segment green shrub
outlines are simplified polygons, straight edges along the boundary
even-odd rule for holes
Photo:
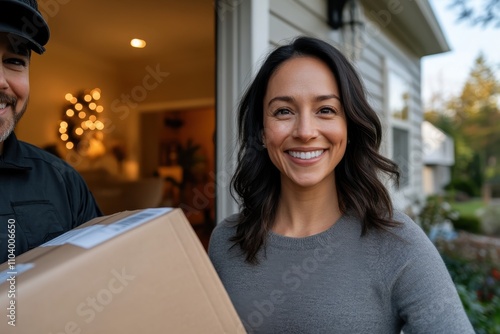
[[[451,222],[459,216],[457,211],[453,209],[446,199],[442,196],[436,195],[431,195],[426,198],[425,204],[418,216],[418,221],[424,231],[428,234],[433,226],[447,222]]]
[[[461,230],[466,231],[472,233],[481,233],[481,223],[479,218],[475,216],[471,215],[467,215],[461,214],[456,219],[452,219],[452,223],[453,225],[456,230]]]
[[[455,284],[467,315],[477,334],[491,334],[500,333],[500,272],[498,266],[484,262],[470,262],[455,258],[448,255],[442,255],[444,261]]]
[[[478,196],[480,195],[480,191],[478,186],[475,184],[473,180],[469,179],[461,178],[463,179],[454,179],[444,188],[447,190],[452,190],[462,192],[466,194],[471,197]]]

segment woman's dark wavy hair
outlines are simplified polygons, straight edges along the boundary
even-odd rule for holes
[[[231,195],[240,202],[241,210],[237,223],[236,235],[230,239],[235,245],[239,245],[249,263],[258,264],[257,254],[261,247],[265,247],[266,237],[272,226],[280,197],[280,172],[272,163],[267,152],[262,146],[264,96],[271,76],[283,63],[292,58],[304,56],[314,57],[324,62],[331,70],[337,82],[341,100],[347,121],[349,143],[343,158],[335,170],[335,176],[340,210],[344,213],[348,211],[362,221],[362,236],[371,228],[385,229],[398,223],[392,220],[393,209],[389,193],[379,177],[380,172],[387,174],[399,185],[399,174],[398,167],[395,163],[379,154],[382,132],[380,120],[367,101],[363,84],[354,68],[342,53],[326,42],[310,37],[299,37],[287,45],[281,46],[269,54],[259,71],[240,102],[238,117],[239,143],[238,160],[235,173],[231,181]]]

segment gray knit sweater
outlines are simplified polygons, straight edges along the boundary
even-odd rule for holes
[[[345,215],[326,231],[309,237],[292,238],[270,233],[267,242],[267,247],[259,253],[260,264],[256,265],[245,263],[242,253],[238,246],[231,248],[232,243],[227,240],[235,234],[235,216],[229,217],[216,227],[210,240],[209,255],[242,321],[249,333],[399,333],[402,329],[405,334],[418,333],[474,333],[451,279],[439,254],[420,227],[404,214],[396,211],[394,219],[403,223],[389,232],[371,231],[361,238],[361,223],[353,217]]]

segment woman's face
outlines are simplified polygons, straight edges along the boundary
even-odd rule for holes
[[[347,143],[347,122],[340,99],[340,95],[335,77],[326,64],[316,58],[306,56],[293,58],[283,63],[271,76],[263,102],[264,118],[263,142],[266,147],[271,160],[281,173],[282,184],[307,188],[321,185],[332,186],[335,180],[334,170],[344,155]]]

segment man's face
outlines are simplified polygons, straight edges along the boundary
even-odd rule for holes
[[[14,130],[15,126],[26,110],[29,96],[29,50],[18,46],[14,49],[7,34],[0,32],[0,57],[1,61],[0,70],[0,143],[4,141],[10,134]]]

